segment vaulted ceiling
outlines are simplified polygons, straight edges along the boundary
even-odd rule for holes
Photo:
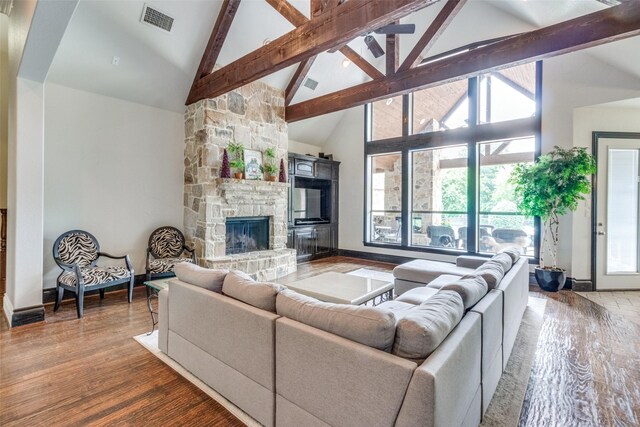
[[[174,18],[172,32],[165,32],[140,21],[145,2],[136,0],[118,1],[81,0],[59,48],[48,76],[48,81],[80,89],[175,111],[182,112],[199,64],[222,5],[222,1],[185,0],[147,1],[148,5]],[[468,0],[437,40],[423,56],[432,56],[470,43],[533,30],[605,9],[609,0]],[[217,60],[217,64],[225,66],[296,28],[265,0],[241,0]],[[324,52],[318,55],[306,75],[319,83],[314,91],[302,86],[290,102],[294,104],[370,81],[371,77],[352,62],[345,67],[345,54]],[[640,57],[629,53],[640,51],[639,36],[589,50],[602,60],[630,74],[640,77]],[[447,2],[443,0],[403,17],[399,22],[416,24],[416,33],[399,36],[399,59],[401,63]],[[290,125],[290,138],[316,144],[323,143],[344,114],[339,112]],[[381,73],[385,73],[385,56],[374,58],[365,45],[363,37],[356,37],[347,44],[353,51]],[[260,79],[284,91],[296,71],[297,63]],[[293,7],[306,17],[310,17],[310,0],[289,0]],[[374,35],[381,46],[385,47],[385,35]]]

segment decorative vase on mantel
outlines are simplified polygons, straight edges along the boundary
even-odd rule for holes
[[[227,149],[225,148],[223,152],[223,157],[220,175],[221,178],[231,178],[231,172],[228,155]]]

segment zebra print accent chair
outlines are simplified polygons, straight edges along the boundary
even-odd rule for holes
[[[170,277],[175,275],[174,270],[175,265],[182,262],[196,263],[194,250],[186,246],[183,233],[175,227],[167,226],[163,226],[153,231],[149,238],[146,263],[146,277],[147,281],[153,278]],[[186,252],[190,254],[188,257],[184,256]]]
[[[134,270],[128,255],[116,256],[101,252],[97,239],[91,234],[82,230],[71,230],[58,237],[53,245],[53,257],[58,266],[63,270],[57,279],[57,296],[54,311],[58,310],[64,295],[65,290],[74,292],[78,318],[83,317],[83,303],[85,290],[99,290],[101,299],[104,298],[104,289],[118,284],[128,283],[128,302],[131,304],[134,281]],[[125,266],[97,266],[97,262],[100,257],[124,260]]]

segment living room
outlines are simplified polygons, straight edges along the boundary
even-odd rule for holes
[[[627,368],[638,362],[638,188],[632,184],[640,137],[640,64],[637,57],[640,10],[636,1],[423,1],[166,1],[0,1],[0,165],[0,206],[3,210],[3,317],[1,330],[0,419],[3,425],[141,423],[211,424],[344,425],[374,424],[445,425],[638,424],[638,373]],[[478,385],[445,391],[462,399],[457,419],[444,403],[422,424],[411,418],[422,411],[405,397],[394,403],[372,391],[373,408],[356,402],[377,386],[373,378],[333,396],[354,404],[315,404],[332,373],[307,379],[317,396],[295,388],[301,377],[279,378],[281,362],[293,376],[297,349],[278,357],[278,327],[301,321],[290,307],[258,317],[273,326],[275,353],[264,357],[276,367],[270,380],[210,349],[208,354],[258,384],[255,393],[241,388],[251,403],[212,383],[163,349],[162,338],[189,341],[189,332],[167,322],[166,292],[148,285],[153,233],[169,225],[182,233],[187,252],[181,255],[210,271],[239,270],[256,280],[287,286],[288,290],[351,309],[364,301],[364,310],[399,310],[420,289],[419,306],[452,290],[433,291],[436,280],[465,278],[496,256],[503,261],[502,274],[472,305],[462,291],[462,313],[431,356],[404,358],[393,352],[393,342],[377,348],[364,336],[336,334],[353,358],[394,357],[379,369],[408,369],[410,358],[434,364],[436,351],[462,358],[463,350],[445,351],[459,336],[463,347],[477,345],[461,331],[472,322],[484,349],[492,348],[480,325],[498,315],[502,335],[490,357],[470,352],[469,369],[478,364]],[[583,172],[588,187],[559,221],[555,237],[552,223],[526,213],[513,177],[519,165],[529,166],[557,148],[576,153],[583,147],[598,170]],[[77,291],[73,267],[60,265],[61,239],[70,230],[85,230],[96,243],[97,252],[128,256],[128,269],[115,286]],[[266,219],[263,242],[247,253],[235,253],[229,246],[230,219]],[[540,289],[533,271],[545,266],[563,273],[558,293]],[[348,294],[349,283],[379,283],[372,293]],[[155,354],[131,338],[144,336],[154,328]],[[194,329],[217,329],[204,314],[191,320]],[[396,395],[409,396],[411,374]],[[72,284],[61,291],[62,272],[68,272]],[[342,367],[350,379],[359,370],[347,363]],[[131,402],[116,398],[119,389],[131,395]],[[618,164],[607,163],[607,153],[616,152]],[[188,306],[210,300],[200,293]],[[322,353],[327,365],[334,355]]]

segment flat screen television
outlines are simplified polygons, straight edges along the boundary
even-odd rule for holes
[[[331,181],[327,180],[296,177],[294,181],[294,185],[292,198],[293,210],[293,219],[295,225],[331,223],[331,201],[330,197],[331,187]]]

